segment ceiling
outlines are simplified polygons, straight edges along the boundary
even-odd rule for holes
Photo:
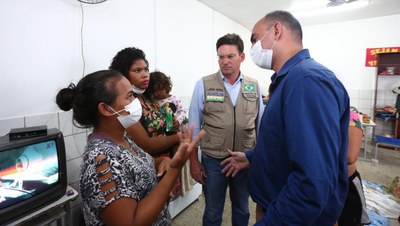
[[[323,8],[331,1],[327,0],[198,0],[202,3],[228,17],[247,28],[251,30],[254,24],[267,13],[276,10],[283,10],[292,11],[292,8],[295,4],[303,6],[313,1],[323,2]],[[325,13],[319,16],[297,17],[302,25],[305,26],[359,19],[363,19],[368,18],[400,14],[400,0],[370,0],[368,5],[362,8],[335,13]],[[349,5],[354,3],[344,3]],[[342,7],[343,6],[338,6],[335,8]],[[367,1],[369,0],[359,0],[362,1]]]

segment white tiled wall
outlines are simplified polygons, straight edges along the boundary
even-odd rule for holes
[[[59,124],[59,128],[65,136],[69,136],[74,134],[78,134],[86,132],[86,129],[82,129],[77,127],[72,124],[72,111],[67,111],[69,112],[59,112],[58,114]]]
[[[350,98],[350,105],[356,107],[359,111],[368,115],[372,117],[377,125],[376,127],[369,127],[365,132],[367,139],[372,139],[373,134],[380,135],[385,134],[390,135],[394,135],[394,120],[390,119],[386,120],[374,117],[374,112],[375,90],[348,90]],[[377,108],[388,106],[395,106],[397,95],[393,93],[390,89],[380,89],[376,91],[377,100],[376,98],[376,104]]]
[[[47,125],[48,128],[58,128],[59,126],[58,114],[51,113],[49,114],[35,115],[33,116],[25,117],[25,126],[28,127],[42,125]]]
[[[15,118],[11,119],[8,119],[0,120],[0,135],[3,136],[8,134],[10,130],[10,129],[14,128],[18,128],[25,127],[25,118]]]
[[[373,110],[374,96],[375,92],[372,90],[347,90],[349,94],[350,98],[350,105],[355,107],[361,112],[370,116],[373,114]]]

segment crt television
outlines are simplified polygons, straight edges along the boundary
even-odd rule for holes
[[[10,140],[8,135],[0,137],[0,225],[4,225],[17,219],[33,212],[62,197],[65,193],[67,185],[66,158],[66,154],[63,134],[57,129],[48,129],[45,135],[30,138],[14,140]]]

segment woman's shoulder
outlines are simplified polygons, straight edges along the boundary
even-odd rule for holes
[[[89,137],[88,142],[86,148],[88,150],[93,151],[97,151],[105,149],[109,149],[111,150],[115,149],[117,145],[116,144],[112,142],[107,140],[107,139],[98,138],[94,138],[90,139]]]
[[[129,135],[127,132],[125,135],[125,139],[126,139],[133,150],[139,153],[146,153],[143,149],[139,147]]]
[[[93,162],[90,160],[92,160],[101,154],[107,156],[116,156],[120,154],[118,146],[114,143],[104,139],[98,138],[94,138],[96,139],[89,139],[87,144],[85,148],[84,155],[83,153],[84,162]]]

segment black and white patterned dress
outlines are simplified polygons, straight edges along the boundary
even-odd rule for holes
[[[89,139],[83,155],[83,161],[81,169],[80,186],[80,190],[83,203],[83,212],[86,225],[104,225],[100,219],[100,211],[117,199],[124,197],[132,198],[139,201],[145,197],[157,184],[155,165],[153,158],[136,145],[131,139],[125,137],[133,149],[138,153],[136,157],[131,151],[104,138],[91,135]],[[112,174],[112,180],[115,181],[118,194],[110,199],[109,201],[105,200],[104,195],[100,188],[100,184],[96,173],[95,158],[99,155],[104,155],[109,163]],[[171,224],[171,218],[166,204],[163,210],[153,224],[153,226],[163,226]]]

